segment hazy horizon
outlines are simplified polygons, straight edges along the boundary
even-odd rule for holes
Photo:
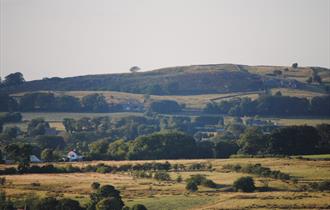
[[[271,0],[267,1],[259,0],[192,0],[188,1],[180,0],[155,1],[149,0],[136,1],[132,0],[93,0],[0,0],[1,5],[0,26],[0,69],[2,79],[5,75],[18,71],[22,72],[27,80],[40,79],[44,77],[64,77],[91,74],[99,74],[128,72],[131,66],[139,66],[143,70],[149,70],[167,67],[188,65],[230,63],[252,65],[267,65],[288,66],[295,62],[302,66],[320,66],[330,68],[330,0]]]

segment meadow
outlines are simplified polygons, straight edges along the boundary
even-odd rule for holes
[[[238,92],[211,94],[187,95],[150,95],[147,97],[151,100],[172,100],[176,101],[180,104],[185,104],[186,108],[191,109],[201,109],[205,107],[207,103],[214,101],[218,102],[222,100],[228,100],[237,97],[247,97],[252,99],[256,99],[262,91],[256,91],[252,92]],[[76,97],[81,98],[87,95],[97,93],[104,95],[107,101],[107,102],[116,104],[119,103],[126,103],[134,101],[141,103],[145,103],[146,95],[142,94],[137,94],[124,92],[112,91],[37,91],[40,92],[53,92],[54,94],[59,96],[64,95],[68,95]],[[283,96],[287,96],[304,97],[309,98],[317,96],[324,96],[325,94],[317,92],[304,90],[284,88],[274,88],[270,91],[274,94],[279,91],[281,92]],[[25,92],[19,92],[21,93],[11,94],[18,97],[27,93]]]
[[[168,210],[181,209],[282,209],[329,209],[330,192],[317,192],[307,191],[304,187],[309,183],[330,180],[330,166],[329,161],[321,160],[316,161],[291,158],[236,158],[231,159],[188,160],[167,160],[172,164],[178,163],[188,166],[194,163],[203,163],[212,164],[213,170],[195,171],[188,171],[170,172],[171,179],[175,180],[179,174],[184,180],[195,174],[202,174],[217,183],[219,187],[214,188],[199,187],[198,191],[194,193],[188,192],[185,188],[185,181],[179,183],[175,181],[157,181],[149,178],[137,178],[132,176],[128,173],[81,173],[59,174],[38,174],[14,175],[6,176],[8,184],[3,188],[11,199],[16,202],[21,202],[25,197],[42,196],[69,197],[78,200],[82,203],[87,203],[89,193],[92,191],[90,184],[96,181],[102,184],[111,184],[120,190],[126,205],[130,206],[137,203],[143,203],[149,210],[170,209]],[[247,163],[255,164],[259,163],[263,166],[286,173],[295,178],[295,181],[283,181],[276,179],[260,177],[256,175],[232,172],[222,168],[227,164],[249,164]],[[267,191],[258,190],[252,193],[234,192],[228,189],[237,178],[249,175],[255,179],[256,185],[260,189],[266,185],[273,190]],[[113,165],[131,164],[149,162],[147,161],[95,161],[91,162],[84,162],[70,163],[75,166],[85,166],[88,164],[95,164],[102,163]],[[55,163],[55,165],[67,165],[68,163]],[[166,162],[164,160],[155,162]],[[1,167],[9,167],[2,165]]]

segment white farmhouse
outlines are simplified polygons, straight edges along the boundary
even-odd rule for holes
[[[79,155],[74,151],[73,150],[71,151],[67,154],[67,159],[68,157],[69,161],[81,161],[83,158],[84,157]]]

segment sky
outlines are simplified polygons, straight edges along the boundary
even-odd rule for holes
[[[231,63],[253,65],[279,65],[288,66],[297,61],[300,66],[315,66],[330,67],[330,0],[325,0],[0,0],[0,69],[1,77],[17,71],[22,72],[27,81],[47,77],[64,77],[92,74],[129,72],[129,67],[138,66],[144,71],[165,67],[200,64]]]

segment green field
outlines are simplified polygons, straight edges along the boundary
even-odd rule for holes
[[[213,167],[213,171],[188,171],[170,172],[170,175],[173,180],[180,174],[184,180],[194,174],[204,174],[208,178],[220,185],[215,189],[203,187],[199,187],[198,191],[194,193],[190,193],[185,190],[185,182],[179,183],[172,181],[157,181],[153,179],[141,178],[135,178],[127,173],[81,173],[59,174],[39,174],[17,175],[6,176],[8,183],[4,188],[8,195],[13,201],[18,202],[28,195],[39,196],[68,197],[79,200],[82,204],[87,202],[89,193],[91,192],[90,184],[95,181],[105,184],[111,184],[120,190],[126,205],[131,206],[137,203],[141,203],[147,206],[149,210],[157,210],[162,209],[166,210],[205,209],[320,209],[329,209],[330,192],[313,192],[304,190],[304,186],[311,182],[318,182],[324,180],[330,180],[330,166],[329,161],[320,160],[316,161],[282,158],[236,158],[234,159],[194,160],[169,160],[170,164],[178,163],[188,166],[194,163],[211,163]],[[226,164],[247,164],[249,163],[254,164],[259,163],[274,170],[279,170],[288,174],[296,178],[297,182],[289,181],[285,181],[269,178],[263,178],[253,174],[257,187],[263,187],[266,183],[273,190],[264,192],[258,191],[251,193],[235,192],[226,190],[237,178],[252,174],[230,172],[221,168]],[[143,163],[148,161],[94,161],[88,162],[71,163],[76,166],[86,166],[86,164],[97,164],[101,162],[110,165],[118,165],[130,163]],[[66,165],[69,163],[58,163],[57,165]],[[32,185],[39,182],[40,186]],[[5,164],[0,167],[8,167]]]
[[[300,157],[310,159],[316,159],[314,160],[323,159],[330,160],[330,154],[319,154],[317,155],[310,155],[294,156],[295,157]]]

